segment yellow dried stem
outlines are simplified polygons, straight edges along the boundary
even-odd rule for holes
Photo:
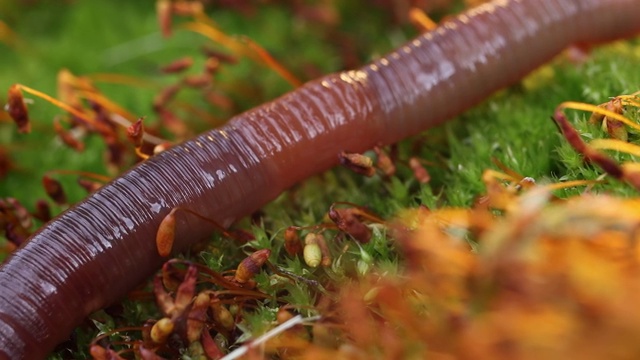
[[[409,18],[411,22],[419,31],[424,32],[428,32],[438,27],[437,23],[430,18],[421,8],[412,7],[409,11]]]
[[[110,177],[94,173],[83,171],[72,170],[58,169],[47,171],[46,175],[47,174],[53,174],[76,175],[81,176],[95,180],[106,183],[113,179]]]
[[[20,41],[18,35],[4,22],[0,20],[0,43],[3,43],[9,46],[16,46],[20,44]]]
[[[134,150],[137,156],[142,159],[145,160],[146,160],[151,156],[147,154],[146,154],[141,151],[141,148],[137,147]]]
[[[293,86],[298,87],[302,85],[301,81],[278,62],[263,48],[249,38],[241,36],[237,37],[232,37],[225,34],[212,25],[210,21],[206,23],[200,22],[190,22],[182,25],[182,27],[189,30],[203,35],[211,40],[220,44],[228,48],[237,54],[246,56],[258,63],[262,63],[272,69]]]
[[[624,96],[619,96],[620,99],[622,99],[622,103],[625,105],[629,105],[637,107],[640,107],[640,102],[635,100],[636,98],[637,100],[637,96],[630,96],[622,95]]]
[[[160,88],[161,84],[157,82],[151,80],[127,75],[111,73],[97,73],[93,74],[86,75],[86,77],[96,82],[104,83],[117,84],[137,87],[140,88],[144,88],[155,89]]]
[[[502,180],[506,181],[515,182],[519,180],[511,175],[507,174],[496,171],[491,169],[486,169],[482,175],[482,179],[485,184],[490,181],[495,180]]]
[[[590,147],[596,149],[614,150],[630,154],[636,156],[640,156],[640,146],[632,144],[622,141],[614,139],[593,139],[589,144]]]
[[[130,113],[125,109],[121,107],[103,95],[94,91],[80,90],[77,92],[84,98],[92,101],[100,105],[111,112],[121,115],[124,118],[129,121],[127,127],[131,125],[138,117]]]
[[[602,108],[595,105],[577,102],[570,102],[564,102],[559,105],[558,109],[571,109],[587,111],[603,115],[609,118],[617,120],[624,123],[633,129],[640,130],[640,125],[632,121],[626,117],[622,115],[616,113]]]
[[[541,185],[541,187],[546,189],[550,191],[569,188],[573,187],[582,186],[586,186],[591,185],[603,182],[600,180],[575,180],[573,181],[568,181],[550,184],[545,185]]]
[[[41,98],[62,109],[79,118],[85,121],[90,124],[95,124],[95,121],[87,116],[86,114],[46,94],[37,90],[31,88],[24,85],[18,84],[19,88],[23,91],[29,93],[33,95]]]

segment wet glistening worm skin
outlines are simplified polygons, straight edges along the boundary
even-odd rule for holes
[[[389,144],[434,126],[464,111],[499,89],[511,84],[573,43],[600,43],[640,33],[640,4],[635,0],[496,0],[445,22],[437,29],[422,35],[384,57],[360,69],[332,74],[311,82],[273,101],[239,115],[221,128],[209,131],[141,163],[43,227],[0,268],[0,359],[42,359],[89,314],[118,300],[158,269],[164,260],[156,253],[155,236],[160,221],[175,206],[187,207],[226,226],[256,210],[294,184],[335,165],[341,150],[360,152],[380,143]],[[176,252],[211,233],[211,226],[196,218],[179,212],[176,236]]]

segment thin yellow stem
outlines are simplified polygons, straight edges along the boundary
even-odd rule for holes
[[[95,125],[95,120],[87,116],[82,112],[44,93],[21,84],[16,85],[23,91],[29,93],[33,95],[41,98],[62,109],[83,120],[90,124]]]
[[[111,178],[107,176],[102,175],[84,171],[73,170],[55,169],[54,170],[50,170],[46,173],[49,174],[54,174],[73,175],[77,175],[93,179],[99,181],[107,183],[107,182],[111,181]]]
[[[109,110],[114,113],[109,119],[116,124],[126,128],[131,125],[132,121],[129,119],[137,119],[133,115],[128,112],[102,95],[94,92],[83,90],[79,90],[80,94],[86,98],[94,101],[102,105]],[[25,92],[41,98],[79,118],[94,126],[98,126],[95,120],[75,108],[44,93],[21,84],[16,84],[20,89]],[[167,142],[166,140],[144,133],[142,138],[149,143],[158,145]]]
[[[97,82],[128,85],[144,88],[150,88],[155,89],[161,86],[156,82],[127,75],[107,73],[96,73],[94,74],[86,75],[86,77],[92,80]]]
[[[640,102],[639,102],[635,100],[639,97],[636,95],[620,95],[622,96],[618,96],[618,98],[622,99],[622,103],[626,105],[631,105],[636,107],[640,107]]]
[[[486,181],[492,178],[495,179],[508,181],[515,182],[519,180],[510,175],[496,171],[491,169],[488,169],[484,171],[482,178]]]
[[[589,146],[595,149],[615,150],[630,154],[636,156],[640,157],[640,146],[639,146],[622,141],[614,139],[593,139],[589,144]]]
[[[143,159],[143,160],[147,160],[149,157],[150,156],[144,153],[143,153],[139,147],[136,147],[135,149],[136,155]]]
[[[275,71],[293,86],[298,87],[303,83],[287,70],[279,63],[264,49],[250,39],[245,37],[237,38],[232,37],[225,34],[216,28],[207,21],[207,23],[197,22],[191,22],[183,24],[182,27],[186,29],[200,34],[230,49],[236,53],[250,57],[255,62],[262,62]]]
[[[420,8],[412,7],[409,11],[409,17],[411,21],[419,30],[423,32],[427,32],[437,28],[438,24],[434,21],[422,10]]]
[[[91,100],[101,105],[108,110],[114,113],[119,114],[131,122],[136,121],[137,117],[130,113],[125,109],[116,104],[103,95],[95,92],[83,90],[78,90],[79,94],[83,97],[87,99]]]
[[[572,180],[574,181],[569,181],[550,184],[544,185],[542,187],[550,191],[562,189],[579,186],[586,186],[602,182],[603,181],[593,180]]]
[[[560,104],[559,108],[566,108],[585,111],[597,113],[619,121],[624,123],[630,127],[640,131],[640,126],[624,116],[608,110],[602,108],[595,105],[577,102],[570,102],[564,102]]]

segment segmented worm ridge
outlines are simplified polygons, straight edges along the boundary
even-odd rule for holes
[[[154,241],[159,221],[174,207],[183,206],[211,218],[225,226],[257,209],[297,182],[336,164],[339,150],[364,151],[379,143],[388,144],[428,128],[464,111],[495,91],[514,82],[573,43],[606,41],[640,32],[640,6],[633,0],[495,0],[448,21],[435,30],[420,36],[386,56],[360,69],[325,76],[271,102],[237,116],[220,129],[210,131],[143,162],[42,228],[0,268],[0,359],[42,359],[91,312],[113,303],[153,273],[164,261],[157,255]],[[181,250],[213,231],[212,225],[179,211],[176,250]]]

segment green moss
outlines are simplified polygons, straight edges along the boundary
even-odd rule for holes
[[[279,299],[281,303],[270,300],[245,313],[241,328],[246,337],[263,333],[274,324],[276,308],[283,302],[292,304],[301,314],[312,315],[312,306],[323,290],[312,282],[342,281],[372,271],[396,274],[403,266],[383,229],[375,228],[372,242],[363,245],[347,240],[333,239],[335,232],[327,230],[326,235],[335,256],[332,267],[311,269],[299,257],[291,258],[283,253],[282,233],[289,225],[308,226],[322,223],[331,202],[346,201],[366,207],[387,219],[402,209],[422,204],[432,208],[439,206],[468,206],[485,190],[480,175],[488,168],[497,169],[490,159],[496,158],[514,171],[542,182],[598,178],[601,170],[584,162],[562,139],[550,118],[556,105],[567,100],[603,103],[609,96],[636,91],[640,80],[637,64],[640,58],[638,45],[626,43],[598,49],[585,64],[576,65],[562,57],[520,85],[499,93],[459,118],[399,145],[401,153],[398,174],[388,179],[378,176],[363,178],[344,169],[336,169],[305,181],[264,208],[263,226],[252,227],[245,222],[238,226],[252,230],[256,237],[249,247],[272,249],[270,261],[286,272],[307,279],[308,283],[265,270],[256,276],[258,288]],[[112,2],[76,2],[60,5],[44,1],[30,9],[13,10],[7,21],[25,43],[18,49],[0,48],[4,54],[0,59],[0,88],[7,89],[11,83],[18,82],[54,94],[56,72],[66,67],[79,74],[109,72],[156,78],[158,65],[185,55],[195,55],[204,39],[194,34],[180,33],[166,41],[160,37],[150,3],[134,1]],[[29,135],[18,135],[11,123],[0,124],[0,146],[9,149],[16,166],[0,183],[0,197],[14,196],[29,206],[45,195],[39,180],[48,169],[75,169],[106,174],[100,138],[90,138],[87,152],[78,154],[61,145],[52,135],[50,119],[59,112],[38,99],[31,107],[35,131]],[[246,34],[269,50],[296,74],[304,78],[309,65],[321,73],[339,70],[345,64],[339,47],[330,41],[335,34],[322,29],[319,25],[302,22],[286,7],[260,7],[260,11],[248,16],[229,10],[211,10],[221,28],[230,33]],[[350,34],[344,41],[355,47],[361,61],[385,52],[407,35],[406,29],[390,25],[390,20],[378,11],[365,11],[349,2],[341,8],[339,30]],[[243,58],[237,66],[226,67],[219,79],[225,91],[240,102],[240,110],[253,106],[287,91],[291,87],[277,75]],[[247,249],[217,235],[211,243],[197,258],[215,271],[221,272],[232,269],[245,255]],[[150,114],[153,91],[117,86],[106,86],[109,96],[137,114]],[[432,181],[423,185],[418,183],[405,163],[411,155],[427,160]],[[587,115],[568,110],[570,118],[585,136],[604,137],[601,128],[586,123]],[[143,303],[129,303],[125,312],[130,323],[138,324],[153,312]],[[612,181],[597,186],[592,190],[628,196],[637,194],[628,185]],[[74,202],[86,195],[74,183],[74,178],[63,178],[63,183]],[[577,188],[558,191],[559,196],[577,195],[584,189]],[[167,84],[175,79],[157,77],[157,81]],[[630,158],[614,154],[619,161]],[[632,134],[632,141],[638,142],[638,134]]]

